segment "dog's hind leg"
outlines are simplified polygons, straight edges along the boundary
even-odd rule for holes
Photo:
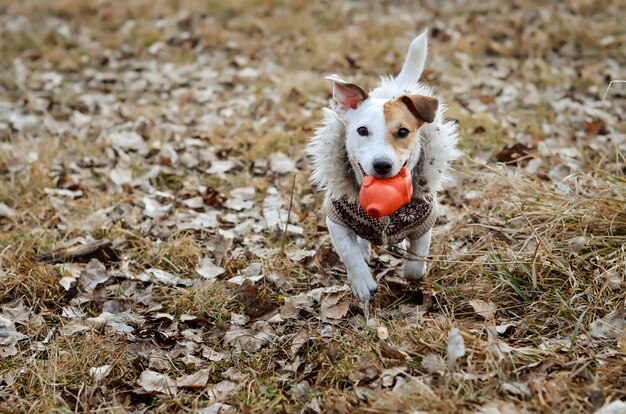
[[[338,224],[327,218],[326,221],[332,243],[336,251],[346,267],[347,276],[353,292],[359,301],[368,304],[374,296],[377,288],[377,285],[366,262],[365,255],[355,232],[348,228]]]
[[[410,281],[418,281],[423,278],[427,271],[428,264],[425,260],[428,254],[430,248],[432,233],[432,229],[420,237],[415,239],[410,239],[410,246],[408,252],[408,257],[403,269],[403,277]]]

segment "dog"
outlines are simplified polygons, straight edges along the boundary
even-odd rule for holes
[[[437,217],[437,196],[448,173],[449,163],[463,154],[457,149],[459,138],[456,121],[444,119],[445,106],[433,95],[431,88],[419,82],[425,64],[428,42],[426,30],[412,41],[400,73],[395,77],[382,77],[379,85],[368,93],[357,84],[348,82],[335,75],[326,77],[333,84],[333,94],[329,107],[323,109],[324,119],[305,150],[312,163],[311,183],[319,190],[325,192],[324,206],[327,227],[333,246],[345,266],[349,283],[356,298],[367,306],[376,294],[377,286],[368,265],[371,250],[370,243],[377,245],[393,245],[408,240],[407,260],[401,273],[406,280],[417,282],[423,278],[428,268],[426,260],[431,244],[432,229]],[[364,177],[386,178],[395,177],[404,166],[410,171],[414,190],[410,202],[391,215],[378,219],[368,216],[359,203],[359,190]]]

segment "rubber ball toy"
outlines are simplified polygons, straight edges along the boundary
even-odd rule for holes
[[[374,218],[379,219],[394,213],[402,206],[409,203],[413,192],[412,179],[410,171],[404,166],[397,175],[393,177],[380,179],[372,176],[365,176],[360,190],[359,199],[361,205],[368,215]]]

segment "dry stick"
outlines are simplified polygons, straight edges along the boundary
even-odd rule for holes
[[[82,245],[72,246],[72,247],[56,249],[42,254],[35,257],[38,261],[54,263],[57,262],[71,261],[92,255],[96,256],[96,255],[100,254],[105,257],[114,257],[115,253],[111,246],[112,246],[111,241],[104,239],[106,240],[100,240]]]
[[[4,254],[14,245],[12,244],[8,244],[0,253],[0,276],[4,275],[3,274],[3,270],[2,268],[3,264],[3,260]]]
[[[292,208],[293,201],[293,197],[295,190],[295,183],[296,177],[295,172],[292,177],[293,177],[292,181],[292,185],[289,204],[288,211],[288,213],[282,237],[281,244],[281,254],[284,254],[284,250],[287,236],[287,232]]]
[[[626,80],[612,80],[607,87],[602,100],[602,103],[604,103],[610,88],[615,83],[626,83]]]

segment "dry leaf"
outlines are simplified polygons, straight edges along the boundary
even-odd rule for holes
[[[208,407],[197,410],[198,414],[229,414],[237,412],[234,407],[230,405],[218,402],[216,402]]]
[[[568,244],[573,253],[579,253],[583,247],[587,244],[587,238],[583,236],[578,236],[572,238],[568,240],[567,241]]]
[[[593,120],[589,122],[585,122],[583,125],[583,129],[588,136],[593,137],[599,135],[606,135],[608,132],[607,126],[607,122],[603,119],[598,117]]]
[[[348,375],[348,379],[353,383],[357,383],[373,379],[377,377],[379,373],[378,369],[374,363],[369,359],[362,359],[360,363],[356,370],[352,370]]]
[[[320,316],[322,320],[331,319],[340,319],[346,316],[349,310],[349,304],[347,301],[342,303],[335,306],[324,308],[323,306],[320,311]]]
[[[293,171],[295,168],[295,162],[292,160],[285,154],[281,152],[276,152],[271,154],[269,158],[270,168],[272,171],[278,174],[286,174]]]
[[[493,302],[487,302],[480,300],[471,300],[469,303],[477,314],[486,319],[489,319],[494,316],[497,308]]]
[[[422,360],[421,366],[430,374],[443,372],[446,368],[446,364],[443,358],[436,354],[432,353],[428,353]]]
[[[240,188],[236,188],[230,191],[230,193],[229,193],[232,198],[241,200],[245,201],[249,201],[254,200],[256,193],[256,191],[254,187],[242,187]]]
[[[185,279],[181,278],[163,270],[154,268],[144,270],[146,271],[137,277],[141,280],[150,281],[170,286],[180,285],[185,286],[191,286],[193,283],[193,281],[189,279]]]
[[[166,375],[152,370],[146,370],[141,373],[139,384],[146,392],[156,392],[174,395],[179,391],[175,381]]]
[[[112,145],[119,148],[126,150],[130,150],[138,152],[141,156],[147,154],[148,150],[148,146],[140,135],[134,132],[112,132],[109,136]]]
[[[317,251],[309,249],[307,250],[303,249],[299,249],[297,250],[288,252],[288,257],[294,262],[299,262],[303,261],[303,260],[314,256],[316,252]]]
[[[626,401],[615,400],[605,405],[593,413],[596,414],[622,414],[626,412]]]
[[[156,200],[152,198],[148,197],[143,197],[142,201],[144,205],[143,213],[147,216],[153,218],[165,217],[165,216],[169,215],[174,205],[164,205],[160,203]]]
[[[386,343],[384,340],[380,339],[378,343],[379,347],[382,357],[390,359],[401,360],[405,360],[410,359],[410,356],[405,352],[401,350],[395,348]]]
[[[251,209],[254,205],[254,201],[246,201],[238,199],[230,199],[223,203],[223,205],[227,208],[236,211],[242,211]]]
[[[300,309],[295,306],[294,307],[293,299],[291,298],[285,298],[283,307],[281,308],[280,315],[283,319],[294,319],[298,317],[300,312]]]
[[[92,259],[82,271],[79,278],[79,282],[80,286],[84,288],[86,292],[91,292],[99,285],[105,282],[109,279],[106,268],[101,262],[96,259]]]
[[[258,318],[275,310],[276,306],[260,297],[257,288],[250,279],[245,279],[239,288],[237,294],[246,306],[246,315],[252,318]]]
[[[210,361],[214,362],[218,362],[223,360],[226,358],[226,354],[217,351],[211,348],[205,347],[204,347],[202,351],[202,356]]]
[[[118,164],[115,168],[110,171],[110,178],[113,183],[119,186],[123,186],[123,185],[131,183],[133,180],[133,173],[131,169],[125,166]]]
[[[205,172],[210,175],[225,176],[226,173],[234,169],[237,165],[231,160],[215,160],[211,162],[211,167]]]
[[[212,370],[210,369],[202,369],[190,374],[179,377],[176,381],[176,386],[180,388],[204,388],[207,383]]]
[[[465,355],[465,350],[464,341],[462,336],[458,328],[454,327],[450,331],[448,337],[447,345],[448,365],[449,368],[453,368],[455,366],[457,359]]]
[[[596,338],[611,339],[618,338],[626,327],[626,317],[624,309],[624,301],[621,301],[615,311],[607,315],[606,316],[591,323],[590,327],[591,331],[591,336]]]
[[[1,202],[0,203],[0,218],[3,217],[11,218],[15,216],[16,214],[15,210],[14,210],[6,205],[5,203]]]
[[[310,335],[304,330],[300,330],[294,337],[291,342],[290,351],[291,357],[294,357],[302,347],[308,340]]]
[[[620,272],[619,268],[616,266],[609,269],[599,276],[606,280],[609,289],[614,290],[619,290],[623,286],[624,282],[624,271]]]
[[[532,398],[532,393],[528,385],[524,383],[516,382],[505,382],[500,385],[501,392],[507,392],[511,394],[520,396],[526,398]]]
[[[112,314],[108,312],[102,312],[101,314],[95,317],[90,317],[85,320],[85,324],[91,328],[98,331],[102,330],[107,324],[111,318]]]
[[[103,380],[111,371],[111,365],[102,365],[104,366],[90,368],[89,372],[90,374],[94,379],[96,383]]]
[[[245,381],[249,378],[249,374],[244,374],[240,371],[234,367],[230,367],[225,371],[221,373],[221,376],[226,379],[233,382],[240,383]]]
[[[216,384],[207,386],[205,391],[208,396],[213,400],[219,401],[223,401],[235,393],[240,389],[239,385],[233,382],[225,380],[220,382]]]
[[[402,378],[404,376],[409,376],[406,371],[408,367],[404,366],[396,366],[398,367],[393,367],[385,369],[381,372],[379,381],[381,386],[386,388],[391,387],[396,383],[404,382]]]
[[[378,326],[377,329],[377,335],[380,340],[384,340],[388,339],[389,336],[387,328],[384,326]]]
[[[198,196],[183,200],[182,202],[180,203],[186,207],[193,209],[200,209],[204,207],[204,200],[201,196]]]
[[[212,281],[225,272],[225,269],[221,267],[214,264],[212,259],[208,257],[204,257],[201,261],[198,267],[195,269],[198,274],[204,278]]]
[[[262,321],[256,321],[249,330],[242,327],[234,325],[224,334],[224,343],[247,352],[256,352],[271,341],[275,336],[274,332],[269,323]]]
[[[238,276],[229,279],[228,282],[236,284],[241,285],[247,280],[251,283],[261,280],[263,277],[262,271],[262,267],[261,263],[256,262],[249,265],[249,266],[244,269],[238,272]]]
[[[8,319],[13,322],[28,322],[30,314],[30,310],[24,305],[23,299],[21,298],[11,303],[7,303],[1,306],[2,311],[2,315]]]
[[[18,352],[16,345],[18,341],[28,339],[28,336],[24,335],[17,331],[14,323],[9,319],[1,315],[0,316],[0,357],[6,358],[17,354]]]
[[[497,162],[505,163],[509,164],[514,163],[521,165],[526,165],[528,162],[532,152],[534,148],[530,146],[521,143],[517,143],[512,146],[508,146],[502,149],[496,156]]]
[[[508,402],[499,401],[490,403],[485,406],[481,407],[475,414],[522,414],[526,411],[521,411],[515,404]]]

